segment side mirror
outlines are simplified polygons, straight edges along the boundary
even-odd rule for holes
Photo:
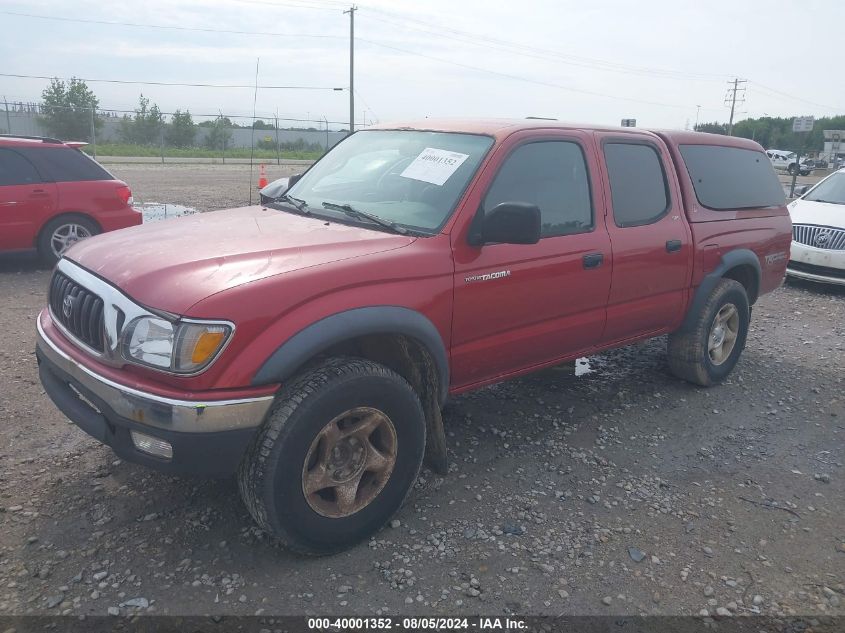
[[[266,204],[276,198],[281,196],[301,178],[303,174],[299,174],[288,177],[284,177],[273,181],[259,191],[261,204]]]
[[[479,227],[470,234],[470,244],[478,246],[488,243],[533,244],[539,242],[541,231],[541,214],[539,208],[533,204],[522,202],[503,202],[496,206],[480,219]]]

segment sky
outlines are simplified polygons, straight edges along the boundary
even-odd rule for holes
[[[840,80],[845,49],[825,43],[823,24],[843,24],[845,4],[839,0],[698,0],[528,0],[505,2],[474,0],[360,0],[355,16],[355,125],[432,117],[549,117],[578,122],[617,126],[622,118],[634,118],[641,127],[685,128],[704,121],[728,121],[729,111],[724,102],[730,79],[745,79],[744,101],[737,105],[736,121],[747,117],[845,114],[845,81]],[[37,101],[48,80],[1,75],[77,77],[135,82],[196,83],[245,86],[236,88],[171,86],[89,82],[103,109],[132,110],[142,93],[166,112],[187,108],[195,115],[252,116],[257,60],[259,87],[254,108],[258,118],[328,120],[333,130],[349,121],[349,16],[343,13],[350,3],[331,0],[0,0],[0,96],[12,101]]]

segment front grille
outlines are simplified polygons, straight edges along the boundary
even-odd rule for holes
[[[845,250],[845,229],[834,228],[830,227],[804,224],[795,224],[793,227],[793,240],[798,243],[821,249],[830,250]]]
[[[53,317],[61,323],[72,335],[91,348],[102,353],[104,349],[103,335],[104,331],[104,324],[103,301],[100,297],[88,290],[57,270],[54,274],[50,284],[49,299]]]
[[[790,261],[788,264],[788,270],[791,270],[799,272],[804,272],[817,275],[822,276],[840,279],[845,279],[845,269],[814,265],[796,261]]]

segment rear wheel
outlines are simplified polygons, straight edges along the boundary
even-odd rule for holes
[[[797,171],[797,167],[794,163],[789,165],[787,170],[790,175],[794,175]]]
[[[398,510],[413,485],[422,464],[426,433],[425,419],[419,398],[407,381],[390,369],[368,360],[348,358],[333,358],[303,374],[283,392],[244,458],[238,476],[241,495],[252,516],[262,528],[278,537],[291,549],[305,553],[326,554],[344,549],[373,534]]]
[[[692,327],[684,331],[670,334],[668,344],[668,357],[670,370],[678,377],[701,386],[709,386],[723,380],[734,368],[745,345],[750,318],[748,298],[745,289],[738,281],[723,278],[713,290],[698,315]]]
[[[55,264],[69,247],[81,240],[95,235],[101,232],[97,224],[90,219],[80,215],[69,215],[58,217],[49,222],[42,230],[38,240],[38,254],[45,263],[51,266]]]

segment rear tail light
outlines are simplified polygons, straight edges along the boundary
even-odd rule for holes
[[[124,204],[131,205],[133,202],[133,197],[130,188],[127,186],[120,186],[117,190],[117,194],[118,196]]]

